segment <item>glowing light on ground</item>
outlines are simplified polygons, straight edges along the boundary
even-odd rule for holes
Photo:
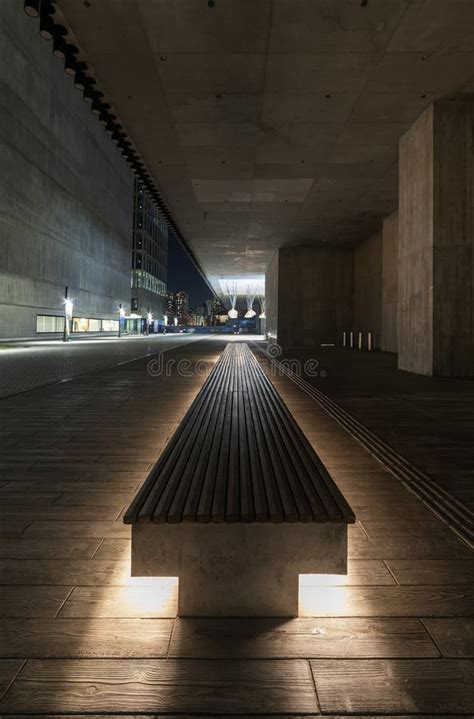
[[[347,580],[346,575],[299,575],[299,616],[339,616],[344,615],[344,610],[348,607],[349,599],[349,588],[345,587],[346,591],[341,591],[341,585],[343,586]]]

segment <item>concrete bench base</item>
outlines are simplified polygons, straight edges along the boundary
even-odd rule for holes
[[[298,616],[298,574],[345,574],[347,570],[347,525],[343,523],[301,523],[199,524],[195,523],[167,524],[137,523],[132,526],[132,576],[179,576],[178,615],[183,616]]]

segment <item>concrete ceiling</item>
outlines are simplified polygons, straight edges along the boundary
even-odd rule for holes
[[[195,256],[218,291],[217,277],[263,273],[276,248],[291,244],[351,245],[373,233],[383,217],[396,209],[398,192],[397,144],[400,136],[435,97],[474,92],[474,0],[214,0],[214,8],[203,0],[60,0],[61,8],[95,74],[162,189]]]

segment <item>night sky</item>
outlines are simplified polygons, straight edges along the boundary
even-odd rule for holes
[[[174,235],[170,232],[168,243],[168,268],[167,289],[174,292],[183,290],[187,292],[189,296],[189,307],[193,310],[208,299],[212,299],[213,294]]]

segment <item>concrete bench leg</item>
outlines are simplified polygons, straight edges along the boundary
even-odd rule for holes
[[[146,524],[133,524],[132,533],[132,576],[179,576],[179,616],[298,616],[298,574],[323,573],[342,574],[347,571],[347,528],[345,524],[288,523],[276,524]]]

